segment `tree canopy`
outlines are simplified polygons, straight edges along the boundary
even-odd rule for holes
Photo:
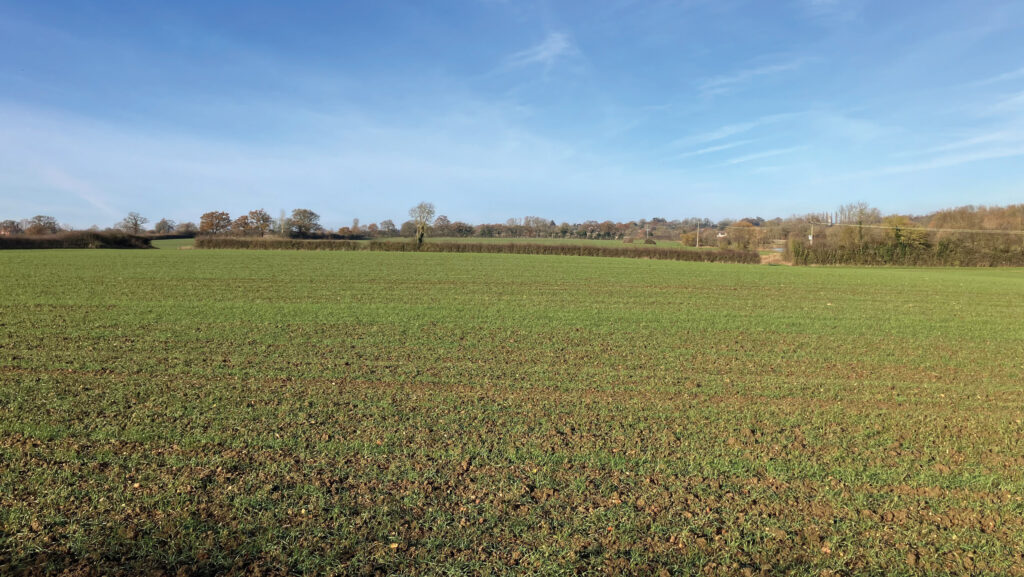
[[[226,212],[220,211],[212,211],[203,214],[200,219],[199,234],[224,234],[230,231],[231,225],[230,215]]]
[[[300,237],[307,237],[314,233],[319,232],[322,228],[319,221],[320,217],[318,214],[308,209],[294,209],[289,220],[289,231],[291,236]]]
[[[417,244],[422,244],[424,237],[434,220],[435,214],[435,208],[432,203],[422,202],[409,210],[409,215],[416,227],[416,234]]]
[[[144,230],[144,225],[149,222],[149,219],[136,212],[132,211],[116,226],[120,229],[132,234],[141,234]]]

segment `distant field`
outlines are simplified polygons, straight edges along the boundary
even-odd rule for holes
[[[204,250],[0,252],[0,561],[0,573],[137,574],[143,572],[303,574],[709,574],[878,575],[1024,574],[1024,269],[790,268],[645,260],[477,254]]]
[[[182,238],[180,239],[167,239],[153,240],[152,243],[153,247],[161,249],[177,249],[186,246],[191,246],[195,243],[195,238]]]

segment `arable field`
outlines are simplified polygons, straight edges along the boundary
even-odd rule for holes
[[[193,238],[177,238],[173,239],[160,239],[151,241],[151,243],[154,248],[165,249],[176,249],[184,247],[190,247],[194,245],[195,239]]]
[[[177,250],[0,252],[0,574],[134,575],[297,574],[375,575],[546,574],[883,575],[1024,574],[1024,270],[796,268],[617,259],[476,254]]]

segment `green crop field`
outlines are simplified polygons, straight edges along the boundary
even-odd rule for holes
[[[937,575],[1024,573],[1024,271],[1016,269],[799,268],[577,257],[427,253],[172,250],[0,251],[0,574],[94,575],[337,574]]]
[[[161,239],[152,241],[152,245],[154,248],[167,249],[176,249],[184,247],[192,247],[196,239],[192,238],[177,238],[175,239]]]

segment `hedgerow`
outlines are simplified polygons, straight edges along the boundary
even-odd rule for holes
[[[414,243],[399,242],[291,239],[266,238],[198,237],[194,247],[202,249],[300,250],[380,251],[389,252],[431,252],[521,254],[634,258],[662,260],[756,264],[760,262],[759,254],[750,251],[718,250],[695,251],[675,249],[662,249],[650,247],[618,247],[575,245],[556,245],[521,243],[494,244],[486,243],[448,243],[444,242],[428,243],[418,246]]]
[[[150,238],[117,232],[72,231],[49,235],[36,236],[24,235],[0,236],[0,249],[45,249],[110,248],[128,249],[137,248],[152,248]]]
[[[794,265],[853,265],[876,266],[977,267],[1024,266],[1024,247],[990,246],[978,245],[946,238],[936,241],[929,241],[919,244],[907,244],[896,241],[880,242],[868,242],[851,245],[844,245],[832,242],[816,242],[812,245],[800,240],[791,240],[788,244],[785,258]]]

